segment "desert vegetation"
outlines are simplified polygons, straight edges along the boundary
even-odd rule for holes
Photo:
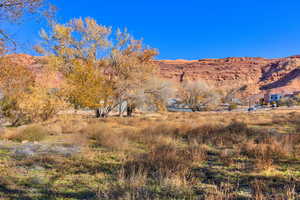
[[[117,114],[122,117],[126,111],[126,116],[132,116],[135,110],[144,111],[164,111],[170,98],[178,97],[180,103],[193,109],[193,111],[210,110],[217,108],[220,103],[223,95],[223,102],[227,102],[226,98],[227,94],[222,94],[221,89],[217,90],[203,81],[196,82],[187,80],[181,83],[167,81],[159,78],[154,58],[158,54],[157,50],[144,45],[142,40],[135,40],[126,30],[122,31],[118,29],[114,32],[112,28],[98,24],[93,18],[78,18],[71,20],[65,24],[51,22],[49,34],[43,29],[39,32],[43,42],[35,46],[35,50],[42,55],[39,61],[40,65],[35,68],[18,63],[8,56],[1,57],[0,64],[0,86],[2,97],[0,101],[1,114],[14,126],[18,126],[35,122],[45,121],[64,111],[89,110],[94,110],[97,118],[106,117]]]
[[[178,103],[195,111],[215,110],[222,103],[230,103],[239,89],[233,88],[228,89],[216,88],[202,80],[192,81],[187,78],[181,82],[169,81],[160,78],[155,58],[158,54],[158,50],[145,45],[142,40],[135,39],[128,31],[100,24],[92,18],[74,18],[65,23],[58,23],[53,16],[55,8],[46,1],[35,0],[21,1],[10,1],[6,0],[0,3],[1,16],[9,22],[14,23],[22,20],[24,16],[31,15],[37,17],[46,16],[49,25],[40,31],[40,42],[34,46],[34,50],[42,56],[36,58],[35,63],[29,64],[16,61],[13,56],[7,55],[12,52],[9,47],[15,46],[14,40],[4,32],[0,30],[3,51],[0,60],[0,113],[13,127],[38,122],[47,121],[60,113],[69,112],[75,112],[82,110],[94,110],[96,118],[100,118],[112,116],[132,116],[135,111],[145,112],[146,111],[157,112],[166,110],[170,98],[177,99]],[[231,105],[230,110],[237,108],[237,105]]]
[[[236,96],[242,97],[241,93],[247,89],[247,85],[239,84],[232,84],[217,88],[202,80],[193,81],[186,79],[179,81],[167,81],[159,77],[155,59],[158,54],[158,50],[145,45],[143,41],[135,39],[127,29],[123,30],[100,24],[93,18],[75,18],[63,23],[55,21],[53,17],[55,8],[43,0],[0,0],[0,22],[20,23],[25,16],[46,17],[49,25],[40,31],[41,42],[33,48],[40,56],[30,65],[19,62],[9,55],[18,44],[14,40],[6,30],[0,30],[0,200],[21,199],[27,200],[69,199],[193,199],[214,200],[245,199],[261,200],[265,199],[288,200],[300,199],[300,113],[296,110],[274,110],[249,113],[241,112],[211,112],[221,105],[227,105],[230,111],[245,103],[236,101]],[[191,113],[172,113],[166,112],[170,100],[175,100],[181,109],[189,109],[203,112]],[[300,100],[296,95],[294,99],[282,100],[283,105],[295,104]]]
[[[298,199],[300,189],[299,174],[300,138],[297,133],[299,129],[299,112],[275,111],[271,113],[234,114],[230,113],[220,115],[208,112],[203,114],[195,113],[176,114],[168,113],[143,115],[130,118],[122,118],[116,117],[97,119],[92,116],[80,115],[74,115],[60,116],[48,121],[24,127],[6,129],[1,135],[4,142],[0,143],[1,161],[1,179],[0,196],[5,199],[184,199]],[[49,145],[62,145],[61,149],[56,149],[52,147],[42,151],[41,147]],[[81,149],[67,154],[62,152],[74,147]]]

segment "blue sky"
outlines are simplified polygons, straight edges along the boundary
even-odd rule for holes
[[[300,54],[300,0],[294,0],[177,0],[76,0],[64,0],[60,1],[51,0],[59,9],[57,14],[59,22],[65,22],[74,17],[84,17],[89,16],[95,18],[99,23],[114,27],[128,28],[129,32],[133,34],[136,38],[144,38],[145,43],[150,46],[159,49],[160,54],[157,59],[189,59],[212,58],[220,58],[232,56],[252,56],[273,58]],[[26,20],[24,24],[20,26],[11,28],[15,35],[22,44],[22,50],[30,52],[30,46],[38,41],[38,30],[46,24],[40,22],[38,23],[32,20]]]

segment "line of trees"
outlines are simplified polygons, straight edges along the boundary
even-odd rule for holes
[[[158,68],[153,60],[159,51],[143,44],[143,40],[135,40],[126,29],[122,31],[119,29],[115,30],[110,27],[99,24],[92,18],[75,18],[64,24],[57,23],[49,17],[51,12],[46,12],[50,26],[49,31],[42,29],[40,32],[41,42],[33,48],[42,56],[39,61],[42,65],[38,71],[16,62],[8,56],[0,56],[0,89],[2,96],[0,102],[1,114],[9,119],[14,126],[32,122],[46,120],[65,109],[94,109],[96,117],[106,117],[113,111],[118,111],[120,116],[126,115],[130,117],[136,108],[141,108],[155,110],[164,110],[169,97],[178,97],[185,104],[197,110],[204,106],[208,109],[213,109],[231,93],[223,95],[214,88],[201,81],[194,82],[184,81],[176,86],[169,82],[158,78]],[[0,20],[7,19],[13,21],[18,20],[27,13],[32,13],[38,10],[49,11],[44,0],[0,0]],[[4,30],[0,30],[0,43],[3,54],[8,51],[7,42],[13,41]],[[51,6],[50,11],[55,10]]]
[[[118,109],[121,116],[126,112],[130,117],[135,108],[147,105],[155,105],[153,109],[162,109],[166,101],[168,92],[166,92],[168,84],[156,76],[157,72],[153,60],[158,53],[156,49],[145,46],[142,40],[135,40],[126,30],[122,31],[118,29],[114,32],[112,28],[98,24],[93,18],[77,19],[70,20],[67,24],[59,24],[51,20],[50,31],[41,30],[40,35],[42,42],[35,46],[35,50],[43,56],[41,59],[43,64],[41,73],[36,73],[35,70],[16,62],[9,57],[1,56],[0,79],[0,86],[3,97],[0,103],[2,114],[11,120],[12,125],[18,125],[35,121],[46,120],[66,108],[83,109],[81,108],[94,109],[97,117],[106,117],[112,111]],[[55,86],[51,84],[54,80],[58,82]]]

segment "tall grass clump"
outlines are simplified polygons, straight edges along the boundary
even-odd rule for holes
[[[103,123],[99,124],[92,124],[90,125],[86,128],[81,131],[83,135],[87,136],[88,138],[92,140],[92,145],[96,147],[102,147],[106,148],[110,150],[124,150],[128,148],[129,144],[127,137],[121,132],[119,132],[114,129]]]
[[[220,146],[230,146],[234,145],[239,144],[248,140],[249,138],[257,136],[261,134],[261,131],[251,128],[248,127],[246,123],[240,122],[235,121],[226,126],[210,124],[197,127],[187,131],[186,136],[189,141],[195,140],[199,143],[204,144],[210,144]]]
[[[34,142],[35,141],[40,141],[46,138],[48,134],[48,132],[46,129],[39,125],[32,125],[27,127],[26,127],[19,130],[8,136],[8,139],[19,142],[26,141]]]
[[[159,122],[161,123],[152,123],[146,126],[146,127],[139,130],[129,136],[132,140],[136,142],[144,145],[148,148],[152,148],[153,146],[164,145],[175,145],[180,142],[181,136],[180,138],[181,131],[180,133],[181,130],[174,125],[167,123],[163,123]]]
[[[152,147],[148,153],[140,153],[129,158],[123,166],[123,175],[128,183],[126,185],[135,185],[135,189],[137,184],[148,188],[153,182],[161,192],[161,195],[168,199],[185,199],[186,197],[190,197],[194,196],[193,185],[195,182],[192,176],[194,166],[203,162],[206,158],[206,151],[199,146],[185,147],[180,147],[173,144],[160,144]]]
[[[233,185],[229,183],[221,183],[219,186],[215,186],[211,191],[207,191],[204,197],[205,200],[227,200],[236,199],[237,197],[237,193],[236,195],[237,189],[236,185]]]
[[[297,137],[293,137],[292,135],[286,135],[279,137],[274,135],[270,135],[259,140],[257,139],[252,139],[240,145],[239,150],[241,154],[253,159],[254,159],[257,169],[267,169],[271,167],[274,162],[283,159],[293,158],[293,157],[297,156]]]
[[[153,147],[148,153],[140,154],[135,156],[125,164],[125,169],[129,170],[129,171],[133,170],[142,169],[146,170],[150,176],[158,178],[159,177],[169,177],[175,175],[185,175],[189,173],[192,167],[195,163],[199,163],[203,162],[206,158],[206,152],[200,147],[202,146],[195,147],[181,148],[171,144],[164,144],[162,145],[158,145]]]

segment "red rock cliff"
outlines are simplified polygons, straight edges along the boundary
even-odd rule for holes
[[[232,57],[221,59],[204,59],[192,61],[178,60],[171,61],[167,60],[163,61],[158,61],[161,76],[167,79],[171,79],[177,81],[180,79],[180,74],[185,73],[185,77],[191,80],[198,80],[200,79],[208,82],[218,87],[229,85],[248,85],[251,94],[258,93],[265,90],[282,91],[286,92],[299,91],[300,89],[300,56],[292,56],[287,58],[273,59],[268,59],[256,57]]]

